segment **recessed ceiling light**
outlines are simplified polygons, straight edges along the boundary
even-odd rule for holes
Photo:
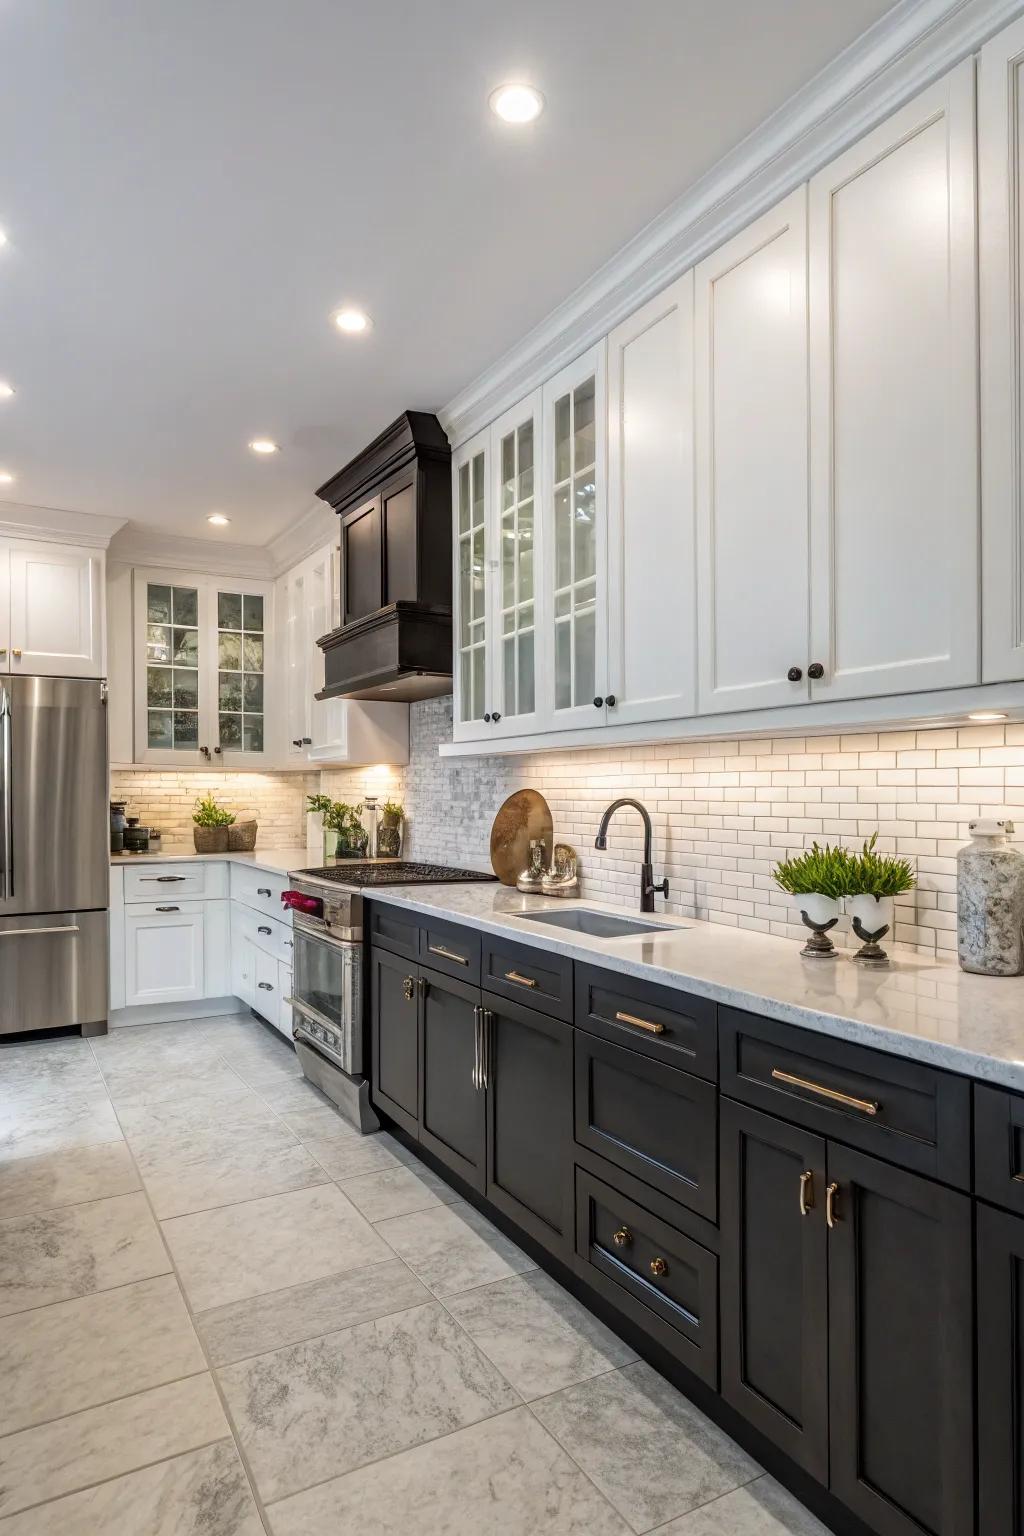
[[[15,478],[13,474],[5,470],[0,470],[0,484],[12,484]]]
[[[364,333],[371,329],[372,323],[369,316],[359,308],[348,306],[336,311],[333,318],[337,328],[347,334],[357,334]]]
[[[2,228],[0,228],[0,247],[6,246],[8,243],[8,237]]]
[[[1004,720],[1008,718],[1005,712],[981,710],[983,711],[969,712],[968,719],[975,722],[995,722]]]
[[[490,94],[489,103],[492,111],[504,121],[512,124],[521,125],[535,120],[544,109],[544,98],[540,91],[531,86],[517,83],[505,83]]]
[[[265,455],[273,454],[279,451],[279,446],[273,441],[268,439],[258,438],[250,441],[248,446],[254,453]]]
[[[11,384],[0,379],[0,399],[8,399],[14,396],[15,390]]]
[[[219,527],[226,526],[230,523],[230,519],[225,515],[216,511],[208,516],[207,521],[212,525]]]

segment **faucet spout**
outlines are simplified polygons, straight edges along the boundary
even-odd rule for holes
[[[612,802],[603,813],[595,841],[595,847],[603,852],[607,847],[607,830],[612,817],[620,808],[627,806],[634,808],[641,816],[644,828],[644,848],[641,875],[640,908],[641,912],[654,912],[654,894],[662,894],[667,898],[669,890],[667,877],[657,887],[653,880],[652,849],[652,826],[649,813],[642,803],[632,797],[623,797]]]

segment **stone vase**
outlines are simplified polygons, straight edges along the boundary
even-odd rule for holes
[[[1024,975],[1024,853],[1009,844],[1007,838],[1015,830],[1013,822],[984,819],[969,823],[971,842],[957,853],[958,956],[961,967],[971,973],[996,976]]]

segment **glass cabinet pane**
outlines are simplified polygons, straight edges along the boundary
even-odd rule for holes
[[[503,436],[500,445],[502,482],[501,559],[502,708],[509,718],[531,712],[534,708],[533,633],[533,552],[534,514],[533,491],[534,430],[532,416]]]
[[[460,467],[458,476],[459,580],[459,613],[458,636],[460,667],[459,716],[463,722],[482,720],[485,711],[486,649],[486,602],[485,455],[480,451]]]
[[[196,588],[146,583],[146,676],[147,746],[153,750],[195,752],[198,745],[198,670],[200,663],[200,640],[198,626],[198,592]]]
[[[555,537],[554,582],[554,615],[555,707],[557,711],[591,703],[597,687],[597,556],[598,552],[596,458],[596,380],[592,376],[554,401],[553,424],[555,436],[553,514]]]
[[[217,594],[218,738],[221,749],[246,753],[264,751],[264,601],[263,596],[220,590]]]

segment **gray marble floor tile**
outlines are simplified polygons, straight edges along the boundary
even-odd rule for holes
[[[254,1090],[273,1109],[280,1114],[290,1116],[296,1113],[313,1109],[331,1109],[332,1115],[337,1113],[326,1096],[304,1077],[295,1076],[261,1080]]]
[[[87,1040],[35,1043],[0,1048],[0,1102],[11,1098],[36,1100],[51,1097],[86,1097],[103,1092],[103,1080]]]
[[[459,1201],[460,1195],[423,1164],[409,1164],[344,1179],[341,1186],[348,1197],[372,1223],[388,1218]]]
[[[197,1375],[0,1438],[0,1517],[227,1437],[231,1433],[211,1375]]]
[[[199,1311],[290,1286],[299,1274],[308,1281],[390,1259],[393,1253],[335,1185],[325,1185],[165,1221],[163,1229],[193,1307]]]
[[[379,1222],[377,1229],[431,1291],[440,1296],[446,1296],[535,1268],[533,1261],[472,1207],[463,1202],[438,1207]]]
[[[206,1370],[207,1365],[174,1276],[167,1275],[113,1290],[0,1319],[0,1435]]]
[[[645,1363],[638,1363],[536,1401],[532,1409],[638,1533],[647,1531],[754,1479],[761,1470],[729,1437]]]
[[[264,1530],[243,1469],[231,1440],[223,1440],[215,1444],[125,1475],[12,1517],[2,1525],[3,1536],[264,1536]]]
[[[306,1137],[304,1144],[331,1178],[342,1181],[364,1174],[399,1168],[406,1166],[406,1159],[397,1152],[398,1144],[384,1133],[352,1137],[334,1134],[323,1137]]]
[[[121,1129],[106,1092],[102,1091],[85,1098],[55,1097],[36,1102],[7,1100],[0,1093],[0,1162],[123,1139]]]
[[[628,1536],[628,1527],[579,1469],[524,1407],[459,1431],[443,1439],[395,1455],[272,1505],[269,1511],[274,1536],[340,1536],[343,1532],[364,1536],[396,1536],[407,1531],[418,1536],[462,1536],[465,1532],[488,1536]]]
[[[0,1317],[108,1289],[168,1272],[172,1266],[144,1195],[138,1192],[55,1210],[48,1210],[0,1220]]]
[[[148,1193],[157,1216],[162,1219],[326,1183],[329,1177],[307,1149],[279,1123],[234,1125],[175,1137],[132,1139],[132,1145]]]
[[[337,1138],[352,1139],[364,1139],[358,1129],[347,1121],[331,1103],[320,1096],[317,1103],[304,1105],[297,1109],[278,1109],[281,1117],[291,1130],[303,1141]]]
[[[196,1326],[215,1365],[227,1364],[325,1334],[332,1333],[430,1301],[432,1297],[400,1259],[395,1259],[205,1311],[197,1315]]]
[[[260,1084],[272,1085],[286,1083],[302,1078],[302,1068],[294,1051],[285,1047],[283,1053],[247,1050],[239,1053],[228,1051],[223,1054],[223,1058],[244,1082],[257,1088]]]
[[[773,1479],[765,1475],[745,1487],[729,1493],[659,1529],[655,1536],[830,1536],[830,1531]]]
[[[227,1063],[215,1056],[208,1059],[176,1058],[164,1063],[142,1057],[103,1067],[104,1078],[110,1098],[118,1105],[154,1104],[183,1097],[224,1098],[245,1093],[245,1086]]]
[[[155,1050],[178,1046],[194,1050],[201,1048],[201,1031],[196,1021],[184,1019],[165,1022],[121,1026],[108,1030],[107,1034],[93,1037],[91,1044],[97,1058],[105,1058],[135,1051],[151,1054]]]
[[[637,1355],[548,1275],[539,1269],[452,1296],[445,1302],[450,1312],[526,1400],[539,1398],[637,1360]]]
[[[94,1146],[49,1153],[32,1158],[20,1158],[0,1163],[0,1212],[7,1216],[48,1208],[67,1206],[129,1192],[139,1188],[139,1181],[129,1149],[123,1141],[113,1141]]]
[[[218,1373],[245,1454],[262,1498],[269,1502],[384,1456],[444,1435],[517,1404],[516,1394],[438,1303],[434,1302],[220,1369]]]
[[[277,1126],[280,1122],[260,1096],[237,1079],[234,1084],[222,1085],[216,1090],[181,1095],[158,1102],[117,1101],[117,1115],[125,1135],[133,1144],[137,1137],[149,1139],[165,1136],[180,1136],[211,1129],[247,1125]]]

